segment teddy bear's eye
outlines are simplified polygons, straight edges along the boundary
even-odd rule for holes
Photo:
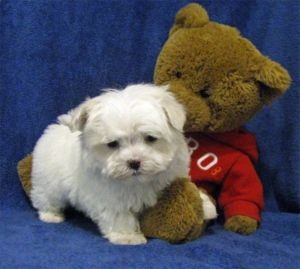
[[[180,71],[176,71],[175,75],[177,78],[181,78],[182,77],[182,73]]]

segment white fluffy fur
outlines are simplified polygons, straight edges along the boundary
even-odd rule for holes
[[[60,222],[64,220],[63,211],[66,206],[71,205],[82,211],[97,223],[101,231],[112,243],[121,244],[141,244],[147,242],[140,230],[137,216],[141,210],[156,203],[160,191],[178,177],[188,176],[189,160],[189,152],[182,131],[185,120],[185,114],[183,108],[168,91],[165,87],[141,84],[130,86],[121,91],[111,90],[97,97],[88,100],[67,114],[60,116],[57,124],[50,125],[36,144],[33,154],[32,187],[31,197],[34,207],[38,210],[40,219],[47,222]],[[137,171],[130,168],[127,163],[132,160],[140,160],[141,166]],[[120,145],[116,148],[110,148],[107,144],[116,140]],[[158,139],[153,142],[145,141],[149,135]]]

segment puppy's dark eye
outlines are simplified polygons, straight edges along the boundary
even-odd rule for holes
[[[199,95],[203,98],[207,98],[210,97],[209,88],[208,87],[204,87],[203,89],[199,91]]]
[[[176,71],[175,74],[175,75],[177,78],[181,78],[182,77],[182,73],[180,71]]]
[[[118,148],[119,146],[119,142],[117,141],[114,141],[107,143],[107,146],[110,148],[115,149],[113,148]]]
[[[145,137],[145,141],[151,143],[155,143],[153,142],[157,141],[158,138],[157,138],[153,136],[149,135]]]

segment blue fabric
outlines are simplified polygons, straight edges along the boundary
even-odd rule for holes
[[[194,242],[175,246],[159,240],[151,240],[146,246],[128,247],[113,246],[101,238],[92,222],[77,214],[71,213],[65,223],[57,225],[41,223],[30,206],[19,183],[16,170],[17,161],[30,152],[44,128],[60,114],[80,103],[87,95],[94,96],[104,87],[122,87],[129,83],[151,82],[156,58],[167,36],[177,10],[189,1],[83,1],[42,1],[2,0],[0,7],[0,268],[236,268],[300,268],[299,257],[300,218],[298,214],[300,210],[300,131],[299,56],[300,2],[296,0],[282,1],[199,1],[208,11],[212,20],[235,26],[265,54],[284,65],[289,70],[294,82],[287,94],[255,117],[246,127],[256,133],[260,150],[259,170],[265,189],[266,209],[260,231],[250,236],[246,237],[224,231],[220,224],[211,225],[206,235]]]
[[[261,229],[253,235],[247,237],[223,231],[223,227],[219,225],[212,225],[201,239],[181,245],[172,245],[166,242],[158,240],[150,240],[147,245],[139,246],[117,246],[100,237],[95,224],[79,215],[75,214],[68,215],[68,221],[58,225],[41,223],[32,210],[24,211],[10,209],[4,212],[6,221],[0,223],[0,230],[3,234],[0,245],[0,269],[23,268],[29,269],[36,268],[48,269],[65,268],[105,268],[109,269],[116,268],[132,268],[197,269],[202,268],[213,269],[217,268],[236,269],[252,268],[256,269],[277,268],[299,269],[299,240],[300,234],[296,227],[295,216],[285,213],[265,213]]]

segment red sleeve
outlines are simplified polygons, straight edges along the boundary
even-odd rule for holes
[[[262,185],[253,165],[250,159],[245,155],[241,155],[234,164],[229,171],[226,176],[224,180],[219,198],[219,204],[224,211],[225,220],[229,218],[236,215],[242,215],[250,217],[260,221],[260,214],[262,209],[264,205],[263,198],[263,190]]]

